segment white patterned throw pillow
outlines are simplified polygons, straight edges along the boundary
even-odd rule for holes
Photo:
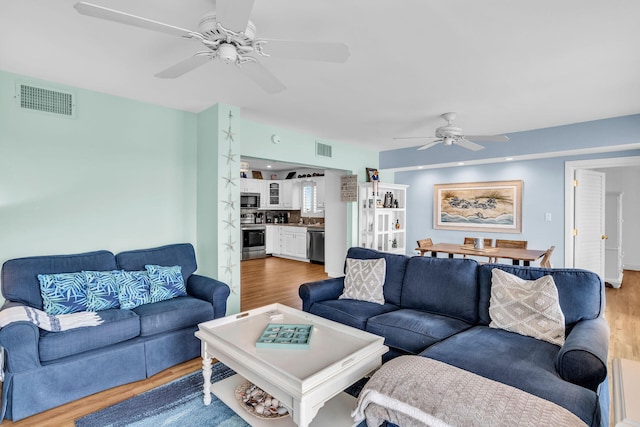
[[[528,281],[499,269],[492,269],[492,285],[489,312],[491,320],[490,327],[502,329],[543,340],[561,346],[565,343],[565,319],[559,303],[557,288],[552,276],[544,276],[536,280]]]
[[[384,258],[374,259],[356,259],[346,258],[346,275],[344,281],[344,288],[340,299],[351,299],[371,302],[379,304],[384,304],[384,300],[383,287],[385,279],[386,269],[386,263]]]

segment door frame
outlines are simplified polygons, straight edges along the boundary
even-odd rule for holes
[[[576,169],[593,169],[630,166],[640,166],[640,156],[630,156],[628,157],[606,158],[598,159],[571,161],[565,161],[565,243],[564,266],[568,268],[574,267],[574,237],[572,231],[574,227],[575,208],[573,184]]]

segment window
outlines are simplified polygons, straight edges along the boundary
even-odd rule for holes
[[[309,215],[317,212],[317,190],[316,183],[312,181],[302,181],[302,197],[301,212],[304,216],[304,214]]]

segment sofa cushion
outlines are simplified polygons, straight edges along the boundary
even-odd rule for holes
[[[385,278],[386,266],[385,259],[381,258],[372,260],[363,260],[346,258],[346,275],[344,279],[344,290],[338,299],[349,299],[372,302],[379,304],[384,304],[383,286]]]
[[[142,305],[132,309],[140,318],[140,336],[147,336],[154,335],[159,333],[177,330],[190,326],[196,325],[214,318],[213,307],[210,303],[190,296],[184,296],[149,304]]]
[[[126,270],[145,270],[145,265],[149,264],[165,266],[169,266],[180,265],[183,279],[186,282],[191,274],[195,272],[197,268],[195,253],[193,246],[188,243],[182,243],[147,249],[136,250],[121,252],[116,255],[116,261],[119,268]]]
[[[99,316],[105,321],[97,326],[85,327],[59,332],[53,332],[41,331],[39,345],[40,360],[44,363],[79,353],[112,345],[135,337],[140,334],[140,322],[138,316],[130,310],[114,309],[100,311]]]
[[[385,337],[385,344],[409,354],[418,354],[429,346],[444,339],[471,327],[471,325],[463,321],[449,317],[410,309],[400,309],[395,311],[378,315],[369,319],[366,325],[366,331]]]
[[[112,272],[118,287],[118,298],[121,308],[126,309],[131,309],[150,302],[150,281],[147,271],[131,271],[120,270]]]
[[[347,258],[358,259],[371,259],[384,258],[386,263],[385,282],[383,288],[384,300],[388,303],[399,306],[400,302],[401,291],[407,263],[410,257],[404,255],[381,252],[371,249],[352,247],[347,251]]]
[[[112,271],[83,271],[87,286],[87,311],[99,311],[114,308],[119,308],[120,306],[118,297],[119,289]]]
[[[597,274],[589,271],[577,269],[550,269],[535,267],[511,266],[503,264],[484,264],[479,267],[479,274],[478,281],[480,289],[479,306],[479,323],[488,326],[491,320],[489,314],[489,304],[491,292],[491,285],[492,269],[497,268],[526,280],[535,280],[546,275],[552,276],[557,287],[560,305],[565,318],[566,329],[568,333],[578,321],[583,320],[594,319],[604,313],[605,288],[603,282]]]
[[[478,296],[477,277],[478,263],[474,260],[425,257],[412,257],[408,263],[402,287],[401,307],[434,313],[459,319],[469,323],[475,323],[477,319],[478,303]]]
[[[365,330],[368,319],[377,315],[399,309],[399,307],[388,302],[382,305],[364,301],[341,299],[327,300],[315,302],[309,309],[310,313],[360,329]]]
[[[547,275],[533,281],[528,281],[496,268],[493,272],[489,313],[492,320],[489,326],[493,328],[498,328],[543,340],[557,345],[562,346],[565,340],[565,326],[564,317],[559,305],[557,290],[552,277]]]
[[[87,310],[87,289],[84,274],[80,272],[75,272],[71,273],[43,274],[38,274],[38,279],[40,283],[40,287],[44,310],[48,315],[59,315],[79,312]]]
[[[116,268],[115,257],[110,251],[98,251],[73,255],[61,255],[29,257],[9,260],[4,263],[2,269],[2,294],[6,300],[17,302],[42,310],[43,304],[37,274],[45,274],[79,272],[83,270],[111,270]]]
[[[153,265],[144,265],[149,275],[150,283],[150,302],[157,302],[181,296],[187,296],[186,287],[181,272],[181,265],[169,267]]]
[[[599,421],[599,414],[594,414],[594,408],[598,408],[598,397],[595,392],[563,380],[556,371],[555,362],[560,347],[548,342],[499,329],[494,329],[484,326],[477,326],[451,337],[426,349],[420,355],[441,361],[517,388],[562,406],[575,414],[588,425],[597,425]]]

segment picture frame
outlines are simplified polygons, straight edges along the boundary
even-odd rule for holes
[[[372,182],[373,179],[372,178],[374,173],[378,171],[377,170],[376,168],[368,168],[367,166],[366,171],[366,182]]]
[[[262,172],[260,171],[252,171],[252,175],[253,179],[263,179]]]
[[[433,225],[434,229],[510,233],[522,233],[522,202],[523,180],[475,182],[444,184],[434,184],[434,206]]]

